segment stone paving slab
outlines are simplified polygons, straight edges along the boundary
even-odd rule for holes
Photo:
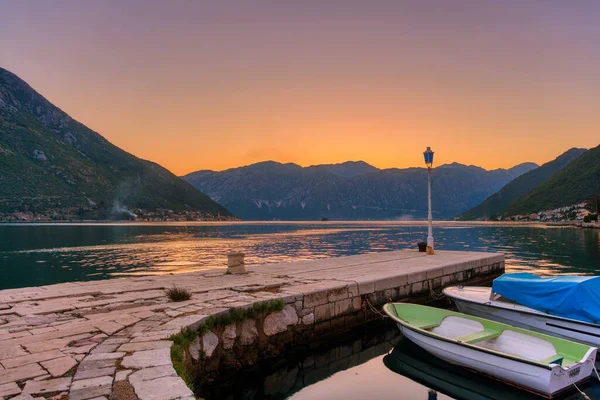
[[[7,396],[16,395],[21,393],[21,390],[18,385],[14,382],[10,382],[5,384],[0,385],[0,396]]]
[[[50,379],[46,380],[34,381],[28,381],[25,386],[23,390],[23,394],[36,394],[51,393],[65,391],[69,390],[71,382],[71,377],[63,377],[65,378]]]
[[[162,377],[151,380],[139,382],[135,381],[132,382],[136,395],[143,400],[167,400],[176,399],[184,397],[193,396],[193,393],[178,376],[171,376],[167,377]]]
[[[0,384],[21,381],[33,378],[47,374],[47,372],[38,364],[30,364],[25,366],[1,370],[0,373]]]
[[[395,251],[373,254],[288,263],[268,264],[248,267],[249,273],[242,275],[226,275],[226,268],[172,275],[132,277],[90,282],[73,282],[47,286],[4,290],[0,291],[0,400],[28,400],[48,398],[60,393],[69,395],[70,400],[106,400],[110,396],[115,383],[127,381],[141,400],[193,399],[193,394],[176,374],[171,364],[169,336],[183,328],[195,326],[208,316],[235,307],[245,306],[257,302],[280,298],[291,304],[297,302],[314,311],[297,317],[289,306],[275,318],[269,332],[278,332],[288,324],[302,323],[312,324],[337,312],[342,313],[360,306],[360,295],[408,283],[418,282],[467,269],[504,262],[503,254],[438,251],[434,257],[413,251]],[[170,302],[163,291],[174,286],[188,289],[193,294],[190,300],[178,303]]]
[[[62,357],[40,362],[41,366],[49,372],[52,377],[59,377],[65,375],[72,368],[77,365],[78,362],[73,358],[68,356],[64,356],[66,357]]]

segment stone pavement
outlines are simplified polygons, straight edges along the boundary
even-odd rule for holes
[[[33,288],[0,290],[0,400],[27,400],[39,398],[82,400],[118,399],[120,391],[131,387],[138,398],[144,400],[192,399],[193,394],[176,374],[171,362],[169,336],[180,331],[184,327],[195,327],[208,316],[235,307],[242,307],[260,301],[282,298],[288,303],[297,301],[298,295],[349,287],[350,296],[358,296],[429,279],[443,279],[446,275],[505,261],[502,254],[469,252],[438,252],[434,257],[413,251],[390,252],[290,263],[261,265],[249,268],[249,273],[242,275],[228,275],[225,268],[186,274],[123,278],[99,281],[67,283]],[[183,302],[170,302],[164,290],[174,286],[188,289],[192,294],[191,299]],[[304,323],[313,323],[315,315],[304,318]]]

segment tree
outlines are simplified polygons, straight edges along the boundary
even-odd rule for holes
[[[600,213],[600,194],[595,194],[591,196],[589,201],[589,205],[592,210],[590,211],[594,211],[596,214]]]

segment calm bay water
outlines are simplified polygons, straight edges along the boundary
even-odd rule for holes
[[[356,400],[372,399],[383,400],[447,400],[451,399],[470,400],[535,400],[541,397],[448,363],[425,352],[402,336],[394,324],[380,321],[353,330],[346,334],[323,342],[317,347],[299,349],[278,359],[259,364],[231,375],[226,374],[211,382],[196,381],[196,395],[207,400],[278,400],[282,399],[301,400],[329,400],[333,399]],[[589,384],[581,386],[590,400],[600,400],[600,383],[593,379]],[[584,400],[575,389],[558,398],[562,400]]]
[[[226,266],[226,253],[232,249],[246,251],[248,264],[314,259],[417,247],[415,243],[426,238],[426,226],[402,223],[245,223],[211,224],[189,223],[164,225],[138,224],[86,224],[0,225],[0,289],[136,275],[176,273]],[[433,227],[437,250],[467,250],[498,251],[506,253],[508,271],[529,270],[544,274],[597,274],[600,267],[600,231],[538,226],[520,226],[445,224]]]
[[[313,259],[412,248],[426,236],[426,224],[388,223],[259,223],[199,224],[198,223],[161,225],[142,224],[80,225],[67,224],[21,225],[0,225],[0,289],[137,275],[176,273],[220,267],[226,265],[226,253],[233,249],[246,251],[249,264]],[[526,393],[448,364],[425,353],[400,337],[396,328],[390,325],[373,329],[369,326],[317,349],[304,351],[299,355],[282,358],[209,384],[197,383],[198,392],[206,399],[349,399],[528,399],[533,397]],[[598,274],[600,267],[600,231],[538,226],[477,225],[445,223],[434,227],[436,248],[442,250],[464,250],[497,251],[505,253],[507,271],[529,271],[545,274]],[[600,399],[600,384],[593,382],[585,391],[591,399]],[[566,398],[580,398],[572,393]]]

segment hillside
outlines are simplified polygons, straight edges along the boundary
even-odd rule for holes
[[[392,169],[380,170],[363,162],[344,163],[336,165],[318,165],[303,168],[295,164],[283,164],[270,161],[219,172],[200,171],[185,175],[185,179],[242,218],[252,220],[317,220],[325,217],[331,220],[401,219],[421,219],[427,216],[427,173],[425,168]],[[538,166],[532,163],[522,164],[511,169],[487,171],[481,168],[454,163],[435,168],[433,172],[433,208],[435,218],[450,218],[478,204],[484,199],[521,174]]]
[[[113,145],[100,135],[73,119],[47,100],[14,74],[0,67],[0,219],[11,219],[19,212],[44,218],[57,219],[84,218],[88,219],[131,218],[136,214],[157,213],[163,215],[170,213],[187,213],[192,217],[214,215],[231,216],[227,210],[193,187],[156,163],[140,159]]]
[[[526,214],[573,204],[587,200],[594,195],[600,194],[600,145],[587,151],[543,183],[538,186],[525,195],[512,202],[502,214],[509,215]]]
[[[460,215],[458,219],[463,220],[468,220],[489,219],[490,216],[502,214],[505,209],[516,199],[526,194],[533,189],[550,178],[554,174],[585,153],[586,149],[573,148],[565,152],[555,159],[514,179],[496,193],[484,200],[482,203]]]

